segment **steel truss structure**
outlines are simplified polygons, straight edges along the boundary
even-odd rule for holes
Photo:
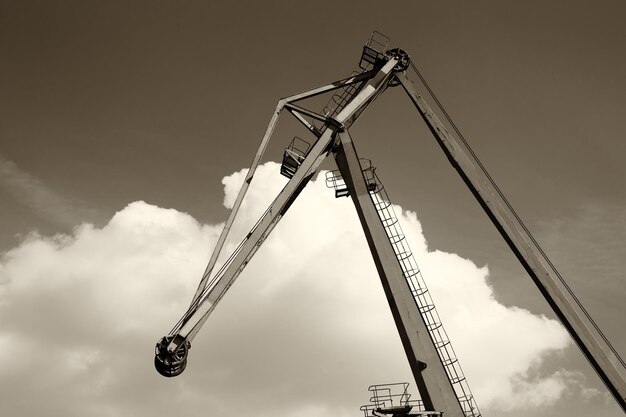
[[[402,86],[451,163],[503,237],[617,402],[626,412],[626,366],[573,294],[462,137],[460,141],[452,135],[422,97],[406,73],[412,65],[408,55],[402,49],[388,49],[386,39],[375,33],[364,47],[359,72],[345,79],[285,98],[279,101],[189,308],[179,322],[156,345],[155,365],[160,374],[169,377],[179,375],[185,369],[190,343],[252,257],[308,183],[318,172],[321,164],[329,155],[334,157],[339,171],[328,174],[327,181],[335,190],[337,196],[351,196],[355,206],[421,397],[419,406],[404,404],[415,415],[444,415],[452,417],[479,417],[480,413],[415,262],[407,245],[388,198],[371,165],[360,159],[349,129],[367,107],[389,87]],[[291,178],[253,228],[217,272],[213,273],[219,255],[248,188],[283,110],[287,111],[306,127],[315,140],[311,147],[294,141],[285,151],[281,173]],[[320,113],[303,107],[302,101],[329,92],[334,93],[329,104]],[[378,407],[372,415],[385,415],[385,408]]]

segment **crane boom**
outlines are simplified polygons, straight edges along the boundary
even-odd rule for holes
[[[376,94],[385,88],[392,75],[392,71],[398,61],[391,59],[376,72],[352,99],[335,117],[304,159],[296,172],[237,250],[232,259],[215,282],[202,297],[192,302],[192,307],[170,334],[159,341],[156,348],[155,366],[159,372],[165,376],[175,376],[183,372],[186,365],[186,357],[190,343],[213,310],[267,237],[311,178],[315,175],[320,165],[332,149],[336,131],[350,125],[360,113],[361,108],[369,104]],[[318,94],[315,90],[310,94]]]

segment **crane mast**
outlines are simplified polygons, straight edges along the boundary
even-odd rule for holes
[[[388,197],[371,163],[359,157],[349,128],[375,99],[390,87],[402,86],[451,163],[501,234],[621,408],[626,412],[626,366],[574,295],[482,165],[458,130],[460,141],[452,135],[419,93],[406,73],[412,68],[421,76],[406,53],[398,48],[388,49],[388,39],[376,31],[364,47],[357,74],[345,79],[280,100],[275,111],[189,308],[172,330],[156,344],[155,367],[164,376],[176,376],[184,371],[191,342],[224,295],[309,181],[316,175],[322,162],[332,154],[339,170],[327,173],[327,184],[334,189],[336,197],[350,196],[355,206],[421,398],[419,405],[403,402],[402,412],[432,416],[479,417],[480,413],[417,265],[411,254]],[[213,273],[217,259],[281,113],[285,109],[307,128],[316,141],[311,146],[295,141],[285,150],[281,172],[289,181],[257,223],[218,271]],[[329,104],[320,113],[303,107],[301,101],[333,91]],[[402,413],[396,406],[386,409],[381,406],[371,410],[373,416]]]

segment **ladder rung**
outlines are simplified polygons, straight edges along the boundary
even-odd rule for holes
[[[407,259],[412,256],[412,254],[409,250],[409,252],[402,252],[396,253],[396,255],[399,261],[401,261]]]
[[[458,363],[458,359],[454,357],[448,359],[442,360],[442,364],[446,367],[454,365],[457,361]]]
[[[427,329],[430,331],[436,330],[442,326],[442,323],[438,322],[433,322],[435,323],[427,324]]]
[[[392,217],[392,218],[381,219],[385,227],[389,227],[397,223],[398,221],[397,219]]]
[[[432,304],[428,304],[430,305],[424,305],[426,306],[419,307],[420,312],[422,313],[426,313],[431,311],[436,307]]]
[[[465,380],[466,378],[461,376],[459,377],[453,378],[449,378],[451,384],[456,384],[461,382]]]
[[[451,343],[449,342],[451,341],[443,339],[445,340],[442,340],[435,342],[435,346],[438,351],[447,345]]]
[[[408,270],[404,271],[403,270],[405,278],[409,279],[415,276],[420,273],[420,270],[418,269],[406,269]]]
[[[392,244],[396,244],[400,242],[405,239],[405,236],[402,234],[398,234],[396,235],[392,235],[388,236]]]
[[[422,295],[429,291],[428,290],[427,288],[418,288],[413,291],[414,298]]]

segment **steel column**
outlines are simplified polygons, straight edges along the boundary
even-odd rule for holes
[[[615,398],[622,409],[626,412],[626,370],[606,342],[596,330],[544,257],[523,226],[483,171],[478,162],[448,131],[417,91],[404,72],[396,74],[399,80],[451,163],[460,175],[481,206],[492,221],[551,307],[593,368]]]
[[[442,411],[449,417],[465,417],[463,411],[420,313],[417,304],[406,280],[369,192],[354,144],[347,132],[339,132],[341,141],[335,156],[338,167],[351,195],[388,301],[389,305],[422,400],[427,410]]]

